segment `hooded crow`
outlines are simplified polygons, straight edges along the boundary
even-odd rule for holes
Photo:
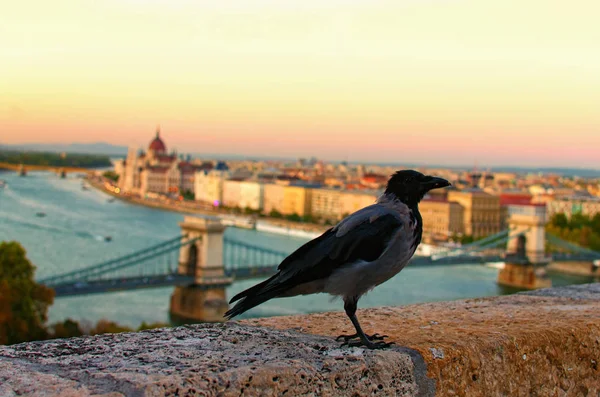
[[[342,297],[345,311],[357,332],[352,335],[340,335],[338,339],[345,339],[344,344],[352,346],[365,346],[371,349],[383,348],[391,345],[382,340],[386,337],[376,334],[369,336],[364,333],[356,317],[357,303],[361,296],[400,272],[409,262],[421,240],[422,234],[422,219],[417,205],[427,192],[433,189],[451,186],[447,180],[422,174],[413,170],[401,170],[391,176],[384,192],[373,205],[368,206],[350,215],[318,237],[308,242],[284,259],[278,267],[278,272],[268,279],[234,296],[229,303],[237,302],[235,306],[225,313],[225,317],[231,318],[271,299],[324,292],[336,296]]]

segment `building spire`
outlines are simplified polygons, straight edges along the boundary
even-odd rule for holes
[[[159,138],[160,132],[160,124],[157,124],[156,133],[156,138]]]

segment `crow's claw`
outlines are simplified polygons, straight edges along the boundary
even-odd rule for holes
[[[360,338],[360,337],[356,332],[355,334],[349,335],[339,335],[336,339],[336,341],[344,340],[346,342],[350,340]],[[377,333],[376,333],[372,335],[365,335],[370,341],[381,340],[388,337],[388,335],[381,335]]]
[[[355,334],[349,335],[338,335],[340,336],[336,337],[336,341],[345,340],[343,341],[347,342],[350,340],[357,338],[359,338],[359,336],[356,332]]]
[[[364,346],[370,349],[382,349],[391,346],[394,342],[383,342],[384,338],[389,337],[386,335],[381,335],[377,333],[370,335],[365,335],[367,338],[367,342],[363,341],[357,333],[350,335],[341,335],[336,338],[336,342],[342,340],[344,341],[341,346],[346,346],[353,347]]]
[[[369,349],[383,349],[389,347],[395,343],[393,342],[385,342],[381,341],[375,342],[368,341],[368,343],[364,343],[363,341],[359,339],[360,340],[350,340],[343,343],[342,346],[356,347],[360,347],[363,346]]]

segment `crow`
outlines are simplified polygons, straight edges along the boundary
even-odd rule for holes
[[[278,272],[266,280],[234,296],[229,303],[238,302],[224,316],[229,319],[271,299],[318,293],[326,293],[343,298],[345,311],[357,332],[352,335],[340,335],[337,339],[345,339],[344,345],[355,346],[364,346],[370,349],[387,348],[390,344],[383,341],[386,336],[376,334],[369,336],[364,333],[356,316],[357,304],[361,296],[399,273],[409,262],[421,240],[422,234],[422,219],[417,205],[427,192],[433,189],[451,186],[448,181],[439,177],[427,176],[413,170],[399,170],[391,176],[384,192],[373,205],[368,206],[348,216],[318,237],[303,245],[283,260],[278,267]]]

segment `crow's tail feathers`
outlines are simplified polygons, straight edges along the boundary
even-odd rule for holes
[[[276,282],[275,280],[279,274],[276,274],[270,278],[236,295],[230,300],[230,304],[236,301],[238,301],[233,308],[232,308],[225,313],[224,317],[230,319],[241,314],[254,307],[280,295],[285,289],[282,285]]]
[[[277,278],[278,274],[277,274],[258,284],[254,285],[254,286],[243,291],[234,296],[229,302],[230,304],[243,298],[253,296],[261,293],[261,291],[267,287],[267,285],[271,283]]]

